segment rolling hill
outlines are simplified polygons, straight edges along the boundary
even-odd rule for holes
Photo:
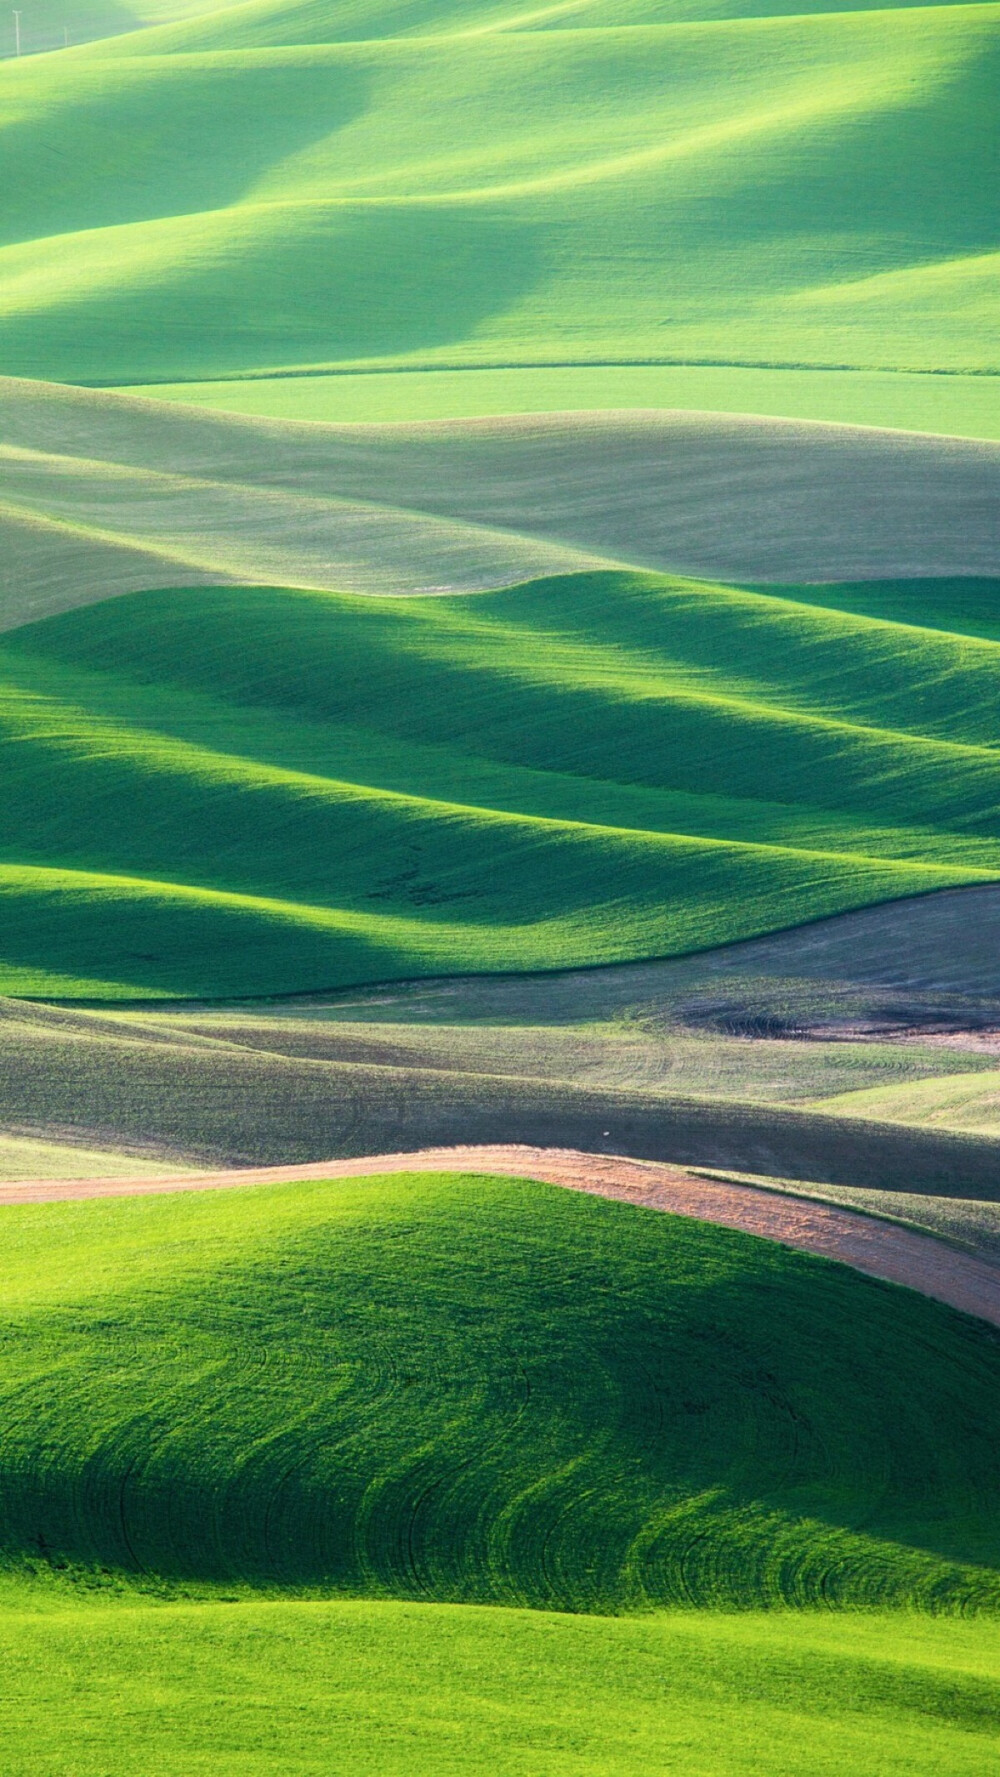
[[[994,150],[996,7],[980,5],[796,13],[766,6],[628,3],[526,9],[447,3],[341,5],[252,3],[0,66],[5,176],[0,261],[0,361],[13,373],[73,382],[148,383],[351,366],[420,367],[637,362],[996,374],[988,317],[996,251],[988,170]]]
[[[446,1175],[302,1184],[238,1193],[8,1209],[4,1214],[1,1638],[6,1674],[0,1706],[12,1777],[59,1777],[70,1745],[78,1777],[171,1776],[180,1769],[295,1777],[337,1769],[384,1774],[448,1771],[615,1777],[665,1764],[739,1777],[749,1753],[766,1777],[906,1776],[915,1769],[980,1777],[996,1743],[996,1339],[990,1328],[911,1293],[743,1235],[523,1181]]]
[[[247,587],[130,594],[8,632],[0,656],[4,687],[3,987],[10,993],[94,999],[272,994],[431,974],[547,969],[698,950],[876,901],[1000,877],[994,725],[999,659],[995,642],[677,578],[617,572],[560,577],[474,598],[381,598]],[[946,623],[951,588],[942,582],[934,596]]]
[[[525,413],[639,410],[679,410],[793,418],[839,424],[993,440],[1000,439],[1000,406],[996,377],[886,372],[766,369],[737,366],[598,366],[539,369],[338,372],[333,374],[246,377],[230,380],[132,386],[132,394],[262,417],[337,423],[376,423],[439,420]]]
[[[240,1192],[6,1209],[2,1227],[5,1255],[3,1538],[7,1563],[157,1575],[167,1582],[611,1612],[656,1606],[906,1605],[960,1612],[998,1607],[997,1420],[1000,1350],[990,1329],[914,1294],[729,1230],[527,1182],[442,1175],[299,1184]]]
[[[979,1777],[996,1766],[1000,1592],[1000,1117],[999,405],[994,315],[997,5],[700,0],[36,0],[0,42],[0,1649],[3,1777],[653,1777]],[[212,1192],[181,1168],[283,1168]]]
[[[0,464],[3,474],[0,624],[3,628],[121,591],[205,583],[255,583],[371,593],[472,591],[612,564],[664,569],[708,579],[801,584],[857,581],[923,578],[995,578],[1000,569],[995,513],[1000,493],[1000,445],[864,429],[692,413],[557,414],[412,425],[320,425],[214,413],[123,396],[7,379],[0,385]],[[934,624],[929,602],[915,586],[896,589],[895,618]],[[954,620],[960,588],[952,585],[943,621]],[[979,619],[991,592],[979,587]],[[957,627],[972,617],[965,600]]]
[[[75,1777],[132,1777],[138,1761],[150,1777],[208,1768],[218,1777],[331,1777],[331,1756],[356,1777],[439,1777],[445,1747],[449,1777],[499,1770],[516,1777],[626,1777],[695,1759],[704,1777],[743,1777],[749,1749],[757,1772],[782,1777],[909,1777],[922,1764],[945,1777],[980,1777],[990,1767],[995,1741],[997,1630],[992,1622],[881,1614],[680,1612],[658,1617],[600,1619],[513,1609],[383,1602],[182,1602],[140,1599],[114,1610],[101,1601],[67,1607],[64,1592],[50,1609],[14,1607],[0,1617],[5,1672],[0,1721],[10,1740],[10,1777],[63,1777],[69,1740]]]

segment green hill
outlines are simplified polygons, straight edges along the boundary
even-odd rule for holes
[[[992,1330],[912,1293],[747,1236],[530,1182],[454,1176],[385,1178],[6,1210],[0,1225],[5,1291],[0,1318],[2,1727],[11,1777],[108,1777],[186,1773],[511,1773],[513,1777],[617,1777],[672,1768],[741,1777],[749,1754],[764,1777],[907,1777],[915,1770],[980,1777],[995,1745],[998,1576],[997,1453],[1000,1347]]]
[[[4,193],[0,257],[0,362],[12,373],[73,381],[151,382],[346,365],[500,365],[640,361],[978,373],[997,370],[988,317],[995,258],[989,167],[994,149],[996,7],[978,5],[743,16],[745,5],[598,5],[510,10],[491,4],[276,5],[268,0],[0,67]]]
[[[3,989],[13,993],[104,998],[275,993],[427,974],[555,968],[705,948],[851,907],[1000,875],[996,825],[1000,778],[994,742],[999,653],[993,642],[660,575],[574,575],[465,599],[384,599],[248,587],[133,594],[12,631],[3,643]],[[953,590],[944,582],[937,595],[944,624]]]
[[[305,1184],[228,1193],[7,1209],[4,1215],[2,1538],[10,1570],[154,1575],[170,1582],[609,1612],[661,1606],[898,1605],[959,1612],[1000,1606],[997,1448],[1000,1348],[992,1331],[926,1299],[745,1235],[536,1184],[443,1175]]]
[[[962,578],[976,610],[951,585],[944,621],[961,630],[974,615],[979,635],[1000,566],[994,516],[1000,493],[1000,448],[986,442],[733,415],[636,411],[527,415],[426,424],[322,425],[215,412],[115,393],[7,378],[0,382],[1,527],[0,629],[124,591],[204,583],[249,583],[365,593],[470,592],[609,565],[662,569],[708,580],[804,585],[803,597],[817,598],[816,583],[846,583],[847,599],[861,597],[859,582],[906,580],[881,592],[891,603],[868,613],[923,623],[937,593],[920,582]]]
[[[887,372],[767,369],[732,366],[598,366],[530,369],[333,373],[132,386],[131,393],[257,416],[338,423],[422,421],[525,413],[652,409],[751,414],[994,440],[1000,439],[1000,409],[996,377]]]

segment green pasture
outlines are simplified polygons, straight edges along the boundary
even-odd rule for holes
[[[743,1234],[521,1180],[399,1175],[215,1193],[7,1208],[2,1217],[0,1648],[5,1670],[0,1719],[10,1777],[181,1777],[181,1773],[510,1773],[512,1777],[625,1777],[635,1771],[742,1777],[749,1757],[762,1776],[978,1777],[997,1763],[998,1346],[991,1329],[917,1295]]]
[[[137,1767],[150,1777],[302,1777],[405,1777],[502,1773],[504,1777],[624,1777],[697,1771],[700,1777],[745,1777],[749,1760],[760,1777],[985,1777],[996,1770],[998,1631],[991,1620],[958,1621],[889,1614],[681,1613],[611,1619],[462,1606],[301,1601],[3,1611],[0,1626],[5,1675],[0,1714],[9,1777],[134,1777]]]
[[[14,994],[108,999],[291,992],[432,974],[550,969],[693,951],[870,903],[1000,876],[995,715],[1000,655],[994,642],[665,576],[594,572],[463,598],[384,599],[250,587],[153,592],[114,599],[10,632],[2,645],[3,987]],[[931,592],[943,627],[965,596],[943,581]]]
[[[911,1292],[732,1231],[534,1183],[453,1175],[397,1177],[5,1209],[0,1227],[4,1271],[0,1546],[10,1580],[58,1582],[80,1596],[159,1578],[168,1587],[313,1593],[615,1613],[661,1607],[894,1606],[960,1614],[1000,1606],[999,1345],[992,1330]]]
[[[994,373],[992,294],[996,260],[989,171],[995,151],[996,7],[963,5],[746,15],[743,4],[509,7],[414,4],[294,5],[267,0],[0,65],[4,199],[0,230],[0,362],[12,374],[108,384],[220,380],[262,370],[640,363],[811,371]],[[953,388],[948,429],[977,429],[978,389],[966,411]],[[870,385],[863,401],[871,420],[891,413],[894,395]]]
[[[541,412],[662,409],[742,413],[1000,440],[1000,395],[997,377],[752,369],[729,366],[605,366],[534,369],[354,373],[147,385],[122,392],[256,416],[317,422],[379,423]]]

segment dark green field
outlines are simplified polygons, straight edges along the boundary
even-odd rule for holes
[[[468,599],[377,599],[244,587],[133,594],[12,631],[0,651],[4,688],[4,987],[19,994],[110,999],[276,993],[430,974],[564,967],[700,949],[879,900],[1000,876],[1000,776],[993,740],[1000,657],[995,641],[963,632],[967,596],[948,581],[919,595],[920,628],[768,595],[649,575],[573,575]]]

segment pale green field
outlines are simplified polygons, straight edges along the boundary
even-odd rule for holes
[[[1000,440],[1000,385],[995,377],[933,376],[825,371],[766,370],[727,366],[589,366],[496,370],[349,374],[148,385],[127,392],[245,414],[316,422],[377,423],[542,412],[635,409],[677,409],[751,414]]]
[[[995,1777],[1000,1632],[991,1620],[958,1621],[880,1613],[824,1615],[684,1613],[618,1620],[450,1605],[334,1602],[64,1604],[58,1595],[47,1607],[20,1599],[0,1614],[0,1639],[5,1675],[0,1711],[6,1777],[203,1777],[550,1777],[745,1777],[749,1769],[768,1777]]]
[[[235,582],[381,594],[475,591],[622,562],[732,582],[822,583],[865,581],[906,577],[888,614],[896,621],[933,622],[919,582],[943,576],[995,576],[1000,568],[994,513],[1000,485],[1000,447],[995,443],[850,429],[799,421],[680,412],[600,412],[511,416],[400,425],[323,425],[221,412],[116,394],[5,379],[0,404],[1,466],[0,628],[126,591],[194,584]],[[989,596],[970,579],[968,586],[983,607]]]
[[[122,1177],[167,1176],[180,1169],[166,1157],[118,1147],[96,1147],[80,1141],[78,1132],[69,1131],[58,1141],[36,1136],[14,1134],[4,1131],[0,1136],[0,1182],[6,1183],[35,1178],[56,1180],[86,1177]]]
[[[851,1091],[826,1100],[816,1100],[815,1108],[836,1114],[912,1124],[947,1127],[972,1133],[995,1134],[1000,1130],[1000,1074],[995,1067],[988,1072],[949,1073],[940,1077]]]
[[[996,259],[989,169],[994,152],[996,7],[983,4],[749,17],[642,3],[519,10],[442,3],[354,5],[331,18],[328,6],[255,3],[0,67],[4,201],[0,255],[0,360],[10,372],[60,380],[110,383],[224,379],[263,369],[644,361],[869,371],[996,372],[992,322]]]

